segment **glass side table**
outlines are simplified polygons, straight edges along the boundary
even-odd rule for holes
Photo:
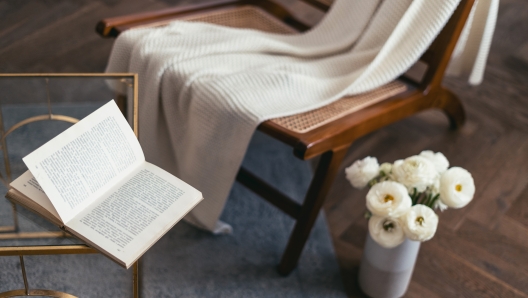
[[[10,181],[26,171],[22,158],[96,109],[110,100],[114,99],[138,136],[137,74],[124,73],[120,74],[105,74],[0,74],[0,148],[2,155],[0,166],[0,187],[6,195]],[[36,296],[57,297],[76,297],[62,290],[42,288],[38,289],[32,288],[27,269],[29,265],[24,256],[97,254],[96,250],[86,245],[80,240],[69,235],[38,215],[3,198],[0,202],[0,257],[18,257],[19,265],[0,269],[0,297]],[[133,265],[131,294],[135,297],[139,297],[139,261]],[[54,264],[44,264],[35,278],[47,276]],[[11,285],[15,279],[23,281],[23,288],[5,289],[5,285]],[[85,272],[80,268],[67,266],[75,272]],[[116,272],[123,269],[115,266],[109,271]],[[133,104],[127,105],[127,96]],[[78,263],[77,266],[91,266]],[[108,258],[102,262],[111,262]],[[62,289],[71,289],[67,285]],[[14,277],[17,270],[18,279]],[[81,278],[87,277],[82,273]]]

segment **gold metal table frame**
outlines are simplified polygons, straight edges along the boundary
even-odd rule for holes
[[[28,74],[0,74],[0,78],[41,78],[46,81],[47,102],[48,114],[34,116],[18,122],[5,131],[2,113],[0,108],[0,149],[3,155],[5,167],[5,176],[0,173],[0,180],[8,187],[12,178],[6,142],[6,137],[16,130],[30,123],[41,121],[62,121],[74,124],[80,120],[69,116],[52,114],[48,83],[50,78],[90,78],[117,79],[128,87],[132,87],[133,98],[132,117],[132,125],[135,134],[138,138],[138,75],[131,73],[65,73],[61,74],[53,73],[32,73]],[[87,254],[99,253],[98,251],[84,244],[76,245],[54,245],[32,246],[20,246],[0,247],[0,256],[19,256],[21,271],[24,283],[24,288],[0,293],[0,298],[26,296],[41,296],[63,298],[77,297],[70,294],[58,291],[46,289],[30,289],[27,278],[24,261],[24,256],[35,255]],[[71,236],[63,231],[19,232],[17,209],[16,205],[12,203],[13,217],[13,226],[0,226],[0,240],[11,239],[47,238],[64,237]],[[139,259],[133,266],[133,297],[139,297]],[[116,101],[122,112],[126,115],[127,108],[125,96],[116,93]]]

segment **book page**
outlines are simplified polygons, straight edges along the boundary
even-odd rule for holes
[[[60,219],[59,215],[53,206],[51,202],[29,170],[9,184],[10,186],[41,207],[47,211],[52,215],[58,219]]]
[[[67,229],[90,244],[109,254],[123,265],[129,267],[153,244],[202,200],[202,195],[199,191],[155,165],[146,162],[125,179],[115,188],[80,213],[73,219],[65,224]]]
[[[54,206],[63,222],[67,222],[106,191],[122,177],[144,162],[144,156],[136,137],[114,101],[106,104],[27,156],[23,160]]]

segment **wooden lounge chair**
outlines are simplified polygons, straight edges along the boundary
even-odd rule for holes
[[[456,128],[464,124],[465,114],[460,101],[454,94],[441,85],[442,80],[451,55],[475,0],[462,0],[452,17],[419,61],[427,67],[420,79],[415,80],[403,77],[371,92],[341,99],[329,105],[313,111],[263,122],[257,129],[293,147],[294,156],[304,160],[320,157],[313,179],[302,204],[296,202],[263,181],[242,167],[237,176],[238,181],[296,220],[295,226],[292,232],[278,269],[281,274],[287,275],[295,268],[301,253],[342,161],[350,145],[358,138],[392,123],[427,109],[442,109],[448,117],[452,128]],[[298,19],[282,6],[268,0],[218,0],[202,4],[178,7],[157,11],[105,19],[97,23],[96,31],[104,37],[114,37],[131,28],[147,26],[160,26],[176,19],[182,20],[207,22],[234,27],[241,27],[286,34],[305,31],[311,27]],[[302,0],[303,2],[323,11],[327,11],[331,2],[327,0]]]

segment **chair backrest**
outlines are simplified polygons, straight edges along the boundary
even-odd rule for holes
[[[462,0],[446,25],[436,38],[429,48],[420,59],[423,62],[427,64],[428,68],[419,85],[419,88],[425,90],[436,88],[440,86],[454,49],[469,16],[475,1],[476,0]]]
[[[114,37],[124,30],[135,27],[154,22],[159,23],[179,17],[185,14],[200,13],[213,10],[246,5],[253,5],[261,8],[299,31],[309,30],[310,26],[299,20],[288,9],[277,3],[271,0],[215,0],[202,4],[176,7],[154,12],[141,13],[128,16],[111,18],[100,21],[95,30],[105,37]],[[419,82],[410,82],[419,88],[427,92],[432,89],[439,87],[453,51],[473,6],[475,0],[462,0],[446,25],[436,38],[429,48],[420,59],[421,62],[426,64],[427,68]],[[299,0],[313,7],[322,11],[328,11],[331,5],[334,0]]]
[[[426,91],[436,88],[440,86],[452,54],[458,40],[474,4],[475,0],[461,0],[457,8],[447,23],[426,52],[422,56],[420,59],[421,62],[427,65],[427,69],[419,82],[415,82],[409,81],[419,88]],[[334,0],[299,0],[323,11],[328,11]],[[256,0],[255,2],[267,2],[271,2],[268,0]]]

